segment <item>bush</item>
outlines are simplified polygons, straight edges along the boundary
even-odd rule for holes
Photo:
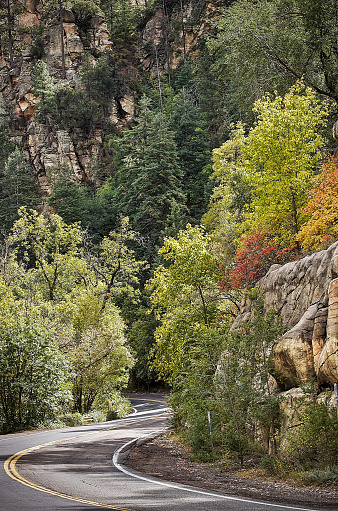
[[[278,455],[279,472],[286,473],[290,471],[297,472],[306,479],[316,478],[320,479],[319,473],[323,475],[325,472],[332,473],[331,467],[337,466],[338,462],[338,450],[337,419],[336,415],[331,413],[325,403],[321,403],[313,402],[301,414],[299,420],[299,426],[291,428],[283,437],[282,442],[282,447]]]
[[[108,421],[115,420],[119,418],[118,412],[114,410],[111,410],[107,412],[106,417],[106,421]]]
[[[83,422],[83,417],[80,413],[76,412],[77,413],[69,413],[59,416],[58,418],[61,424],[61,428],[65,426],[70,427],[74,426],[81,425],[85,422]]]
[[[4,323],[0,328],[0,419],[2,423],[1,428],[3,432],[34,428],[55,417],[60,407],[60,403],[66,400],[69,393],[69,388],[66,376],[68,365],[64,357],[52,342],[51,338],[53,334],[48,324],[31,310],[29,317],[24,315],[21,311],[13,307],[9,319],[0,315]],[[2,301],[0,295],[0,305],[6,306]]]

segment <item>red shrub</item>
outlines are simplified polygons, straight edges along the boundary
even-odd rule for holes
[[[284,248],[273,242],[271,234],[265,231],[256,230],[241,238],[241,247],[238,249],[234,259],[234,266],[230,268],[221,267],[222,279],[219,284],[222,289],[233,288],[252,288],[260,278],[264,276],[272,264],[282,264],[290,260],[294,247],[290,248]]]

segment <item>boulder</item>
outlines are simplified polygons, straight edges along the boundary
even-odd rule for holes
[[[314,377],[320,387],[332,387],[333,383],[338,382],[338,241],[327,249],[306,256],[296,261],[282,265],[273,265],[265,276],[258,282],[257,286],[262,294],[266,311],[273,308],[282,320],[286,331],[280,340],[273,346],[270,356],[272,372],[281,390],[287,390],[298,386],[300,381],[305,381]],[[242,301],[240,313],[235,322],[233,328],[237,327],[241,322],[247,320],[252,313],[250,300],[246,295]]]

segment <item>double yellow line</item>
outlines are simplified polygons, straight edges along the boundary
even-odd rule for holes
[[[79,435],[46,443],[23,450],[9,457],[4,463],[4,469],[8,476],[24,485],[36,490],[52,495],[80,503],[87,504],[94,506],[101,507],[118,511],[135,511],[135,510],[128,508],[101,503],[75,497],[56,491],[47,488],[34,483],[21,476],[16,469],[16,465],[20,459],[24,456],[49,445],[53,445],[67,441],[72,439],[98,433],[96,432],[91,432],[84,435]],[[143,422],[162,415],[164,414],[160,414],[150,417],[108,428],[105,428],[101,431],[107,431],[116,429],[133,424]]]

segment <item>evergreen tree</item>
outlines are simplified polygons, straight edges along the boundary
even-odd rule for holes
[[[19,24],[17,19],[19,14],[27,10],[23,2],[17,2],[15,3],[10,0],[0,0],[0,48],[2,57],[8,60],[10,67],[13,68],[15,64],[15,58],[22,48],[21,34],[27,33],[27,28]]]
[[[10,154],[14,149],[14,145],[10,140],[10,132],[8,127],[5,123],[1,123],[3,124],[0,124],[0,161],[4,164],[7,160],[7,159]]]
[[[38,189],[33,177],[30,169],[21,151],[17,148],[10,155],[0,178],[0,222],[2,231],[8,232],[12,226],[14,221],[18,219],[18,209],[22,206],[26,206],[29,208],[36,208],[39,203]]]
[[[227,118],[237,117],[237,113],[230,110],[225,93],[224,85],[220,82],[219,77],[213,66],[215,58],[210,52],[204,41],[202,41],[202,48],[198,60],[196,70],[196,84],[200,109],[203,114],[205,123],[208,131],[212,147],[219,147],[225,127],[226,116]],[[227,105],[227,111],[224,106],[225,102]]]
[[[118,224],[118,216],[116,202],[116,194],[110,179],[101,187],[95,193],[92,187],[86,184],[77,184],[70,176],[66,168],[56,180],[52,187],[53,191],[48,200],[54,212],[61,216],[66,223],[69,224],[80,221],[82,226],[88,233],[95,244],[100,242],[104,236],[108,235],[110,231],[116,228]]]
[[[107,16],[110,34],[115,45],[122,48],[130,47],[136,41],[136,34],[135,7],[132,5],[130,0],[114,0],[112,1],[102,0],[102,6]]]
[[[186,204],[189,222],[194,223],[198,222],[205,211],[209,200],[211,184],[209,178],[211,167],[211,154],[210,147],[201,112],[194,101],[192,96],[184,86],[181,91],[177,94],[173,101],[169,118],[170,126],[175,134],[175,140],[177,147],[177,153],[183,173],[183,182],[186,195]]]
[[[39,98],[38,109],[38,119],[45,124],[49,125],[51,117],[55,117],[56,113],[56,101],[55,88],[52,77],[50,75],[46,63],[39,59],[31,72],[32,90],[35,96]]]
[[[148,99],[144,97],[139,105],[141,109],[137,125],[131,130],[125,133],[122,142],[123,163],[120,172],[120,181],[118,191],[119,206],[122,214],[130,217],[133,226],[144,238],[146,249],[144,256],[151,259],[154,257],[155,248],[159,243],[173,211],[184,211],[184,204],[185,200],[181,183],[182,173],[179,167],[176,146],[173,135],[168,128],[166,121],[162,114],[151,111]]]

